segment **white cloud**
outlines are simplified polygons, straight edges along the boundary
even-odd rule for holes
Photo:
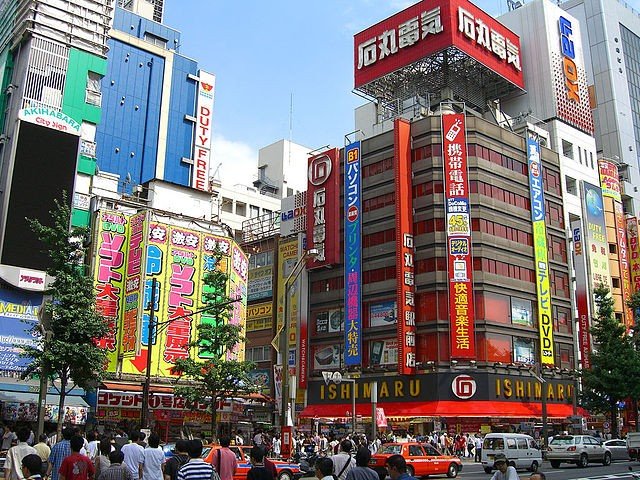
[[[256,150],[244,143],[227,139],[215,134],[212,140],[212,174],[214,174],[219,164],[220,166],[217,176],[225,187],[231,187],[236,184],[242,184],[251,186],[254,179],[257,178],[257,166],[258,154]]]

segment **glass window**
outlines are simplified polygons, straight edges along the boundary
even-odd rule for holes
[[[250,205],[250,218],[255,218],[259,217],[260,213],[260,211],[259,207],[254,205]]]
[[[523,438],[519,438],[518,437],[517,442],[518,449],[524,449],[524,450],[528,449],[527,440],[528,439]]]
[[[229,213],[233,213],[233,199],[224,197],[223,196],[221,206],[221,211]]]
[[[510,449],[517,449],[516,440],[512,438],[507,438],[507,448]]]
[[[482,448],[486,450],[500,450],[504,449],[504,442],[503,438],[485,438]]]
[[[527,326],[533,326],[533,306],[532,301],[515,297],[511,297],[511,318],[512,324]]]
[[[409,456],[416,457],[424,456],[424,453],[422,449],[419,445],[410,445],[409,448]]]
[[[574,195],[577,195],[577,183],[576,179],[573,178],[568,176],[565,176],[565,181],[567,193]]]
[[[574,154],[573,145],[572,143],[566,140],[562,139],[562,152],[565,157],[572,159],[574,158]]]
[[[246,204],[242,202],[237,202],[236,205],[236,215],[246,217]]]
[[[533,339],[523,338],[517,337],[513,339],[514,351],[514,361],[522,363],[529,364],[535,363],[534,344]]]

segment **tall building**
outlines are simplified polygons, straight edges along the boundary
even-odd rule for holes
[[[640,15],[625,3],[614,0],[569,0],[559,5],[587,28],[582,27],[582,40],[586,66],[587,84],[594,86],[589,93],[591,103],[594,107],[594,119],[598,152],[605,158],[614,160],[618,165],[622,182],[623,205],[627,213],[637,215],[640,211],[640,164],[640,62]]]
[[[306,190],[306,165],[311,150],[307,147],[283,139],[259,149],[258,168],[258,178],[252,183],[262,193],[271,194],[279,198],[285,198]]]

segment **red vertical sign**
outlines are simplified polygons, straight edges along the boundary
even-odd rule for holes
[[[317,255],[308,259],[307,264],[308,269],[331,265],[339,263],[340,243],[340,218],[339,214],[340,202],[340,192],[339,149],[333,148],[321,153],[310,157],[308,166],[307,213],[307,249],[314,248],[318,250]]]
[[[403,374],[414,374],[416,359],[416,323],[413,226],[411,151],[410,123],[403,119],[396,119],[394,131],[396,173],[395,178],[396,202],[395,221],[396,229],[396,270],[398,318],[397,330],[399,351],[398,362],[398,373]]]
[[[451,358],[475,359],[473,275],[473,267],[471,245],[471,230],[465,118],[464,114],[443,114],[442,119],[444,177],[445,206],[447,241],[450,337],[451,345]]]

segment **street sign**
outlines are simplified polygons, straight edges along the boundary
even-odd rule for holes
[[[610,427],[610,423],[605,421],[604,423],[603,421],[603,428],[605,429],[609,429]]]
[[[322,375],[325,383],[327,385],[332,382],[336,384],[340,384],[342,381],[342,376],[340,372],[322,371]]]

